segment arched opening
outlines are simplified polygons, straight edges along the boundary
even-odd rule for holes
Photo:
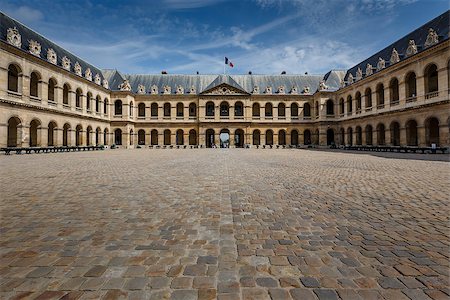
[[[265,137],[265,144],[268,145],[273,145],[273,131],[269,129],[270,130],[266,130]]]
[[[350,126],[347,130],[347,144],[351,146],[353,145],[353,130]]]
[[[138,132],[138,145],[145,145],[145,130],[141,129]]]
[[[134,132],[131,128],[129,134],[129,144],[130,146],[134,144]]]
[[[182,129],[180,129],[176,131],[176,145],[183,145],[184,143],[184,133]]]
[[[95,144],[96,146],[100,145],[100,142],[101,130],[98,126],[96,129],[95,136]]]
[[[40,128],[41,124],[39,120],[33,119],[30,124],[29,143],[30,147],[35,147],[39,145],[40,145],[38,131]]]
[[[384,124],[381,123],[377,125],[377,145],[385,145],[385,128]]]
[[[241,129],[237,129],[235,132],[235,147],[239,148],[243,148],[244,146],[244,131]]]
[[[229,106],[228,102],[224,102],[226,101],[222,102],[221,101],[220,108],[220,116],[223,117],[228,117],[229,115]]]
[[[57,101],[56,100],[55,95],[55,91],[57,83],[55,79],[54,78],[50,78],[48,84],[48,101],[53,102]]]
[[[353,108],[353,102],[352,97],[350,94],[347,98],[347,112],[350,116],[352,114]]]
[[[252,116],[255,117],[260,117],[260,107],[259,103],[254,103],[252,107]]]
[[[344,115],[345,107],[345,102],[343,98],[340,98],[339,103],[339,113],[340,115]]]
[[[121,116],[122,114],[122,101],[120,100],[116,100],[114,103],[114,114],[118,116]]]
[[[91,137],[92,127],[90,126],[88,126],[86,130],[86,142],[87,146],[91,146],[92,144],[92,135]]]
[[[220,148],[229,148],[230,144],[230,131],[227,129],[223,129],[220,131],[219,138],[220,144]]]
[[[70,128],[71,128],[69,124],[67,122],[63,127],[63,146],[69,146],[71,144],[70,137]]]
[[[391,144],[394,146],[400,146],[400,126],[398,122],[394,121],[395,122],[392,122],[390,126],[391,140]]]
[[[371,88],[367,88],[365,91],[365,96],[364,94],[365,100],[365,104],[366,110],[372,108],[372,92]]]
[[[405,129],[406,127],[406,131],[407,145],[410,146],[416,146],[418,145],[417,122],[414,120],[409,120],[406,124]]]
[[[117,145],[122,145],[122,131],[121,129],[117,129],[114,131],[115,143]]]
[[[252,144],[254,145],[258,145],[262,144],[260,142],[260,130],[257,129],[253,131],[252,136]]]
[[[291,107],[291,118],[298,118],[299,112],[299,107],[297,103],[292,103],[290,109]]]
[[[333,100],[329,99],[326,102],[326,112],[327,116],[334,116],[334,104]]]
[[[56,144],[56,128],[57,126],[55,122],[51,121],[48,125],[47,143],[48,146],[55,146]]]
[[[244,115],[244,107],[242,102],[241,101],[237,101],[234,106],[234,111],[235,117],[243,117]]]
[[[320,134],[319,129],[316,129],[314,134],[313,139],[314,139],[313,144],[319,145],[320,139]]]
[[[103,112],[106,116],[108,113],[109,102],[107,98],[104,99],[104,100]]]
[[[310,145],[312,143],[311,136],[311,131],[308,129],[307,128],[304,132],[304,145]]]
[[[330,128],[328,129],[327,130],[327,144],[328,146],[333,145],[335,145],[335,137],[334,130]]]
[[[345,132],[344,128],[341,128],[340,131],[340,143],[341,145],[345,145]]]
[[[156,103],[152,103],[151,106],[151,117],[155,117],[154,118],[158,117],[158,104]]]
[[[179,102],[181,103],[177,103],[176,108],[176,117],[179,118],[183,118],[184,116],[184,107],[183,103]]]
[[[39,85],[40,77],[37,72],[32,72],[30,76],[30,96],[35,97],[39,97]]]
[[[131,100],[129,108],[130,109],[129,113],[130,117],[133,117],[134,113],[134,104]]]
[[[109,132],[107,128],[105,128],[103,134],[103,144],[105,145],[109,145]]]
[[[427,119],[425,123],[426,141],[427,146],[432,146],[430,145],[435,144],[437,146],[441,145],[440,144],[439,135],[439,122],[437,118],[433,117]]]
[[[278,135],[278,144],[281,145],[286,145],[286,131],[284,130],[279,130]]]
[[[163,134],[164,138],[163,139],[164,145],[171,145],[171,131],[169,129],[165,129]]]
[[[310,118],[311,116],[311,108],[309,103],[305,103],[303,107],[303,114],[304,118]]]
[[[213,129],[207,129],[205,135],[206,147],[209,148],[215,147],[215,133]]]
[[[88,92],[86,98],[86,108],[89,112],[91,110],[91,106],[92,98],[93,97],[91,92]]]
[[[12,64],[8,66],[8,91],[19,93],[19,77],[21,77],[21,72],[20,68]]]
[[[192,129],[189,132],[189,145],[197,145],[197,135],[196,130]]]
[[[98,113],[100,112],[100,105],[101,99],[99,95],[98,94],[95,100],[95,112]]]
[[[197,108],[195,103],[190,103],[189,106],[189,117],[196,117],[197,113]]]
[[[356,107],[356,111],[357,113],[361,111],[362,105],[361,93],[358,91],[355,96]]]
[[[357,126],[355,130],[356,132],[356,145],[362,145],[362,128],[359,126]]]
[[[21,123],[20,119],[16,117],[11,117],[8,121],[8,129],[7,146],[10,147],[17,147],[19,146],[19,142],[21,142],[21,135],[19,132],[19,127]]]
[[[76,104],[75,102],[77,108],[81,108],[81,104],[82,90],[78,88],[76,91],[75,99],[76,101],[75,100]]]
[[[151,145],[158,145],[158,131],[155,129],[154,128],[151,132]]]
[[[289,144],[297,146],[299,143],[299,135],[298,131],[294,129],[294,130],[291,131],[291,143]]]
[[[214,117],[215,113],[215,107],[213,102],[211,101],[210,101],[206,103],[206,112],[205,112],[207,117]]]
[[[63,104],[69,106],[67,105],[71,105],[69,104],[69,100],[70,86],[68,84],[64,84],[63,89]]]
[[[78,146],[82,145],[82,127],[81,125],[77,125],[76,127],[75,136],[75,145]]]
[[[373,129],[371,125],[367,125],[365,128],[365,135],[366,141],[366,145],[373,145]]]
[[[407,101],[415,99],[417,95],[416,78],[416,74],[413,72],[411,72],[407,74],[405,80],[405,84]]]
[[[425,93],[427,94],[434,93],[438,92],[438,75],[437,66],[434,64],[430,64],[432,65],[427,66],[424,72],[425,82]]]
[[[384,106],[385,101],[384,90],[384,85],[381,83],[377,85],[376,90],[376,94],[377,108],[383,108]]]
[[[278,108],[278,117],[281,118],[285,118],[286,114],[286,107],[284,103],[279,103]]]
[[[138,117],[145,117],[146,113],[145,115],[145,103],[139,103],[138,106]]]
[[[271,103],[266,103],[265,106],[265,117],[273,117],[273,107]]]
[[[394,79],[391,79],[389,87],[390,93],[390,104],[393,105],[398,104],[399,100],[399,83],[397,78],[392,78]]]

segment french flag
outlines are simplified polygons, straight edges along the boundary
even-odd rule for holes
[[[225,58],[225,64],[231,66],[229,67],[234,67],[233,63],[226,57]]]

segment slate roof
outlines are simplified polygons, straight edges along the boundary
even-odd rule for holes
[[[215,88],[223,84],[226,84],[239,90],[244,91],[244,88],[239,85],[231,76],[227,75],[218,75],[215,80],[205,88],[203,92],[205,92]]]
[[[414,40],[419,53],[425,49],[424,46],[428,33],[429,27],[435,30],[439,37],[439,44],[449,38],[449,21],[450,9],[439,16],[423,25],[405,36],[376,53],[370,57],[354,66],[348,70],[345,76],[346,82],[350,73],[351,73],[355,79],[358,68],[362,69],[364,75],[368,62],[376,69],[379,57],[383,58],[386,63],[386,67],[389,67],[389,63],[393,48],[396,49],[400,57],[400,61],[406,58],[405,54],[409,44],[409,40]]]
[[[45,61],[47,61],[47,51],[50,47],[57,53],[57,65],[62,68],[62,58],[65,56],[69,58],[71,62],[71,72],[74,73],[74,64],[78,61],[81,66],[83,77],[85,69],[90,68],[93,78],[98,73],[103,81],[103,76],[101,70],[69,52],[26,26],[16,20],[13,19],[0,11],[0,40],[7,43],[7,32],[8,28],[17,28],[21,37],[21,43],[22,41],[21,50],[29,53],[29,40],[34,40],[40,43],[41,49],[40,58]]]

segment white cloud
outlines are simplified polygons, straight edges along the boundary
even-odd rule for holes
[[[29,23],[34,23],[43,19],[43,17],[44,17],[42,12],[36,9],[32,8],[28,6],[21,6],[17,7],[8,7],[4,8],[6,13],[11,16],[20,21],[26,24]]]

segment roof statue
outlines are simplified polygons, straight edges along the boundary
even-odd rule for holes
[[[439,42],[439,38],[436,32],[433,28],[429,28],[427,37],[425,42],[424,45],[425,48],[429,47],[438,43]]]
[[[41,46],[40,43],[34,40],[29,40],[29,52],[34,55],[38,57],[40,57],[41,50]]]
[[[328,88],[326,85],[324,80],[322,80],[319,82],[319,86],[318,90],[321,91],[327,90]]]
[[[139,84],[137,89],[137,93],[140,94],[144,94],[146,93],[146,89],[144,85],[140,84]]]
[[[383,58],[379,57],[377,65],[377,71],[379,71],[385,68],[385,60]]]
[[[347,84],[349,85],[353,83],[354,81],[353,75],[351,72],[348,76],[347,80]]]
[[[7,42],[12,45],[16,47],[20,48],[22,44],[21,41],[21,36],[17,28],[15,27],[13,28],[8,28],[7,31]]]
[[[107,89],[109,89],[109,83],[107,79],[105,77],[102,82],[102,86]]]
[[[77,61],[74,66],[74,70],[76,75],[81,76],[82,76],[82,70],[81,66],[78,61]]]
[[[94,77],[94,82],[99,85],[101,84],[101,78],[99,74],[97,73]]]
[[[361,68],[358,68],[356,74],[356,81],[357,81],[361,80],[363,76]]]
[[[55,51],[51,48],[48,48],[47,53],[47,60],[51,63],[55,65],[57,64],[57,55]]]
[[[91,68],[87,68],[85,72],[85,77],[87,80],[92,81],[92,73],[90,69]]]
[[[121,90],[119,91],[131,91],[131,86],[128,80],[126,79],[117,87]]]
[[[372,75],[373,73],[373,67],[372,65],[368,63],[366,67],[366,71],[365,75],[368,76]]]
[[[390,59],[390,63],[391,65],[396,63],[400,61],[400,58],[398,53],[396,49],[394,48],[393,47],[392,53]]]
[[[407,49],[406,52],[406,56],[410,56],[416,54],[418,51],[417,47],[414,40],[409,40],[409,44]]]
[[[69,58],[65,56],[62,59],[62,67],[67,70],[70,71],[71,67],[71,62]]]

